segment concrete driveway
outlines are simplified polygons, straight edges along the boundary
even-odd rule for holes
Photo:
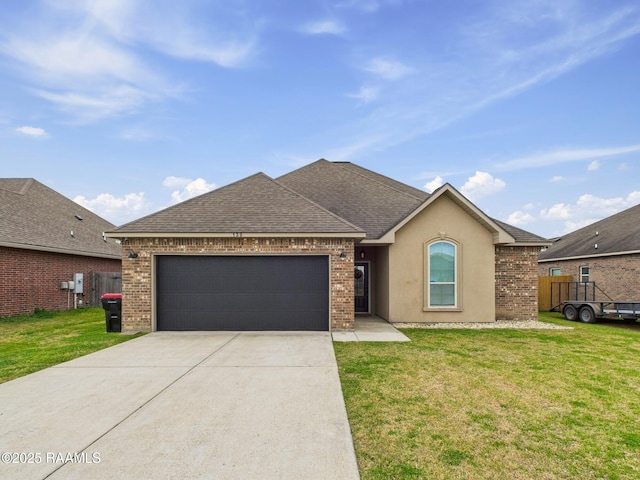
[[[177,479],[358,479],[359,475],[340,385],[330,334],[326,332],[157,332],[0,385],[0,478],[25,479]]]

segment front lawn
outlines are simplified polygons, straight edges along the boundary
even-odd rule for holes
[[[22,376],[131,339],[136,336],[106,333],[105,312],[100,308],[85,308],[66,312],[40,312],[34,315],[5,318],[0,319],[0,383]]]
[[[575,330],[402,330],[411,339],[411,343],[334,343],[344,395],[362,479],[582,479],[640,479],[640,332],[564,321],[560,314],[541,314],[541,320],[571,326]]]

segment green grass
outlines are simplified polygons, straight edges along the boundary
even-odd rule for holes
[[[362,479],[583,479],[640,479],[640,332],[599,325],[588,325],[565,321],[559,314],[541,314],[541,320],[575,327],[571,330],[402,330],[411,339],[411,343],[334,343],[335,350]]]
[[[136,336],[106,333],[105,315],[104,310],[97,308],[86,308],[65,312],[39,312],[34,315],[13,317],[0,319],[0,384],[16,378],[131,339]]]

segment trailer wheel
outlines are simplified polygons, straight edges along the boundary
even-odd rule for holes
[[[587,306],[583,306],[580,310],[579,313],[579,317],[581,322],[586,323],[596,323],[596,317],[594,311],[591,307]]]
[[[570,321],[576,321],[578,317],[578,311],[575,306],[571,305],[566,305],[563,311],[564,318]]]

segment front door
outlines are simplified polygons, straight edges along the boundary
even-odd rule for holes
[[[354,270],[354,287],[355,309],[355,313],[370,313],[369,300],[369,262],[356,262]]]

